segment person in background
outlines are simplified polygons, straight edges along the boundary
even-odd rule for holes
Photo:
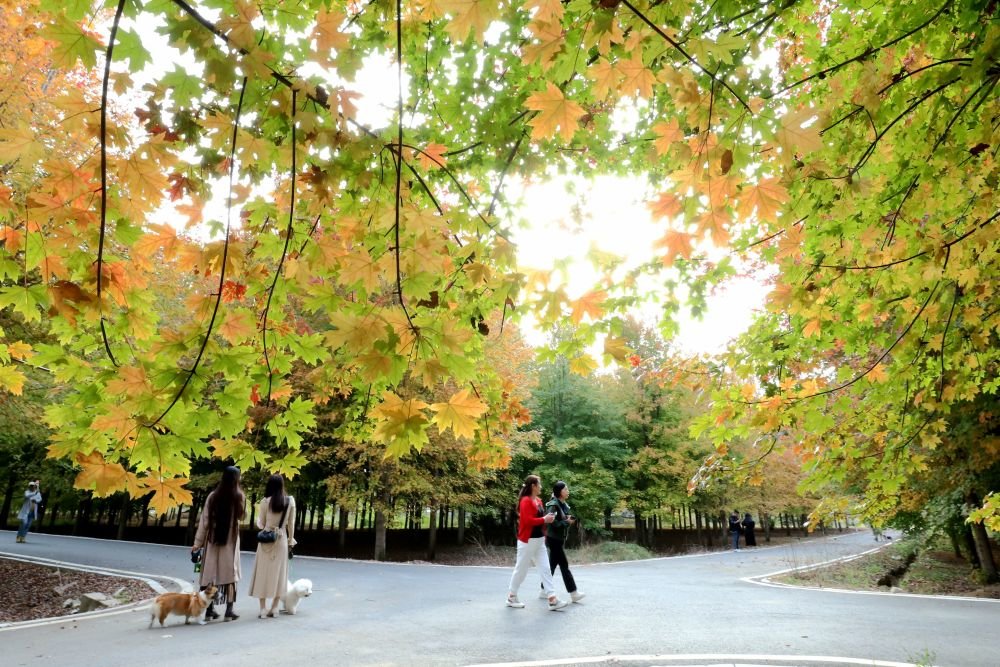
[[[570,508],[567,502],[569,495],[569,489],[565,482],[557,481],[553,487],[551,499],[546,503],[546,511],[555,517],[553,521],[547,528],[545,542],[548,552],[551,573],[554,574],[557,565],[560,569],[564,584],[572,602],[577,603],[585,597],[584,593],[578,591],[574,577],[570,570],[567,556],[565,550],[565,546],[571,526],[576,524],[576,518],[570,514]],[[545,597],[545,592],[543,587],[541,595]]]
[[[257,527],[262,530],[267,529],[275,529],[279,539],[270,543],[258,543],[250,583],[249,595],[259,599],[259,609],[258,618],[264,618],[267,597],[273,599],[266,616],[271,619],[277,615],[279,601],[286,592],[288,583],[288,560],[290,547],[294,546],[295,506],[294,498],[286,494],[283,477],[279,474],[273,474],[268,479],[265,488],[264,498],[260,503],[258,510]]]
[[[753,547],[757,546],[756,544],[754,528],[755,528],[755,523],[750,513],[746,513],[741,524],[743,529],[745,546],[749,547],[753,546]]]
[[[517,593],[532,564],[536,564],[540,575],[550,610],[558,610],[567,606],[568,602],[559,599],[555,593],[548,556],[544,543],[544,527],[554,521],[554,515],[546,513],[539,496],[541,491],[541,481],[537,475],[529,475],[525,480],[519,495],[517,546],[517,553],[515,567],[511,577],[505,605],[514,608],[524,608],[524,603],[519,601]]]
[[[40,492],[40,484],[38,480],[29,482],[27,490],[24,493],[24,500],[17,516],[19,520],[19,527],[16,538],[16,543],[25,543],[27,534],[34,519],[37,518],[39,509],[42,499]]]
[[[213,584],[218,588],[217,596],[205,611],[205,621],[220,618],[214,608],[216,601],[226,603],[225,621],[235,620],[240,617],[233,611],[237,591],[235,587],[241,576],[239,552],[240,545],[239,522],[245,515],[245,495],[240,485],[240,470],[232,465],[224,469],[220,483],[208,496],[200,519],[191,552],[204,548],[201,574],[199,583],[202,590]]]
[[[739,543],[741,528],[740,517],[737,511],[734,509],[729,517],[729,530],[731,537],[733,550],[736,551],[740,550]]]

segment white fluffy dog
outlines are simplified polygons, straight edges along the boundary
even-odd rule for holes
[[[296,614],[297,607],[301,599],[305,597],[309,597],[312,593],[312,584],[311,580],[302,578],[287,584],[287,590],[281,599],[283,612],[293,615]]]

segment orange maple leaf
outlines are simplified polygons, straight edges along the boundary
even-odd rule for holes
[[[765,178],[754,185],[744,189],[740,196],[738,211],[741,217],[748,217],[756,209],[758,219],[775,221],[783,205],[788,199],[788,190],[774,178]]]
[[[426,170],[436,169],[444,166],[447,162],[447,157],[443,154],[447,152],[447,147],[437,143],[428,143],[418,155],[418,159],[422,167]]]
[[[642,49],[638,48],[633,51],[630,59],[626,61],[620,61],[617,65],[617,69],[623,76],[622,86],[624,91],[630,94],[634,93],[646,99],[651,98],[655,77],[652,71],[646,67],[642,60]]]
[[[607,299],[607,293],[603,290],[594,290],[585,294],[577,300],[571,303],[572,309],[571,318],[573,322],[577,324],[582,320],[585,315],[596,321],[604,314],[603,304]]]
[[[523,61],[528,64],[538,63],[544,71],[551,67],[562,48],[565,41],[562,25],[558,22],[533,21],[528,27],[537,41],[526,44],[523,50]]]
[[[683,139],[684,135],[676,118],[672,118],[669,122],[662,122],[658,123],[652,128],[657,137],[654,144],[658,155],[662,156],[669,152],[672,146]]]
[[[681,214],[684,210],[683,205],[677,196],[669,192],[664,192],[659,195],[655,201],[647,202],[647,206],[655,217],[672,218]]]
[[[595,82],[593,93],[596,99],[601,100],[605,99],[611,91],[617,91],[621,75],[615,67],[606,58],[600,58],[597,62],[588,69],[586,75]]]
[[[725,209],[719,208],[713,208],[703,213],[698,220],[698,229],[700,233],[709,232],[713,243],[718,247],[724,247],[728,242],[730,234],[727,228],[731,221],[729,214]]]
[[[806,323],[803,329],[803,335],[805,338],[816,337],[820,337],[822,328],[822,322],[818,319],[813,319]]]
[[[693,236],[685,232],[674,230],[669,230],[661,239],[657,240],[654,244],[656,248],[666,248],[666,253],[660,258],[665,266],[671,266],[678,255],[686,259],[690,258],[693,249],[692,246]]]
[[[87,455],[77,452],[75,461],[83,468],[74,481],[74,486],[79,489],[93,489],[98,497],[106,497],[124,488],[126,481],[126,470],[118,463],[108,463],[100,453],[95,451]]]
[[[566,98],[562,91],[551,82],[546,82],[546,91],[537,91],[527,98],[525,105],[528,109],[540,112],[528,122],[532,127],[532,139],[538,140],[552,137],[558,132],[565,142],[570,142],[578,127],[578,121],[586,113],[581,106]]]
[[[161,515],[172,507],[182,504],[192,504],[192,494],[183,486],[190,481],[186,478],[178,477],[169,479],[154,479],[148,478],[144,480],[146,489],[156,490],[149,504]]]

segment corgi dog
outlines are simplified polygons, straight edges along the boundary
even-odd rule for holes
[[[312,593],[312,584],[311,580],[302,578],[295,581],[294,583],[288,581],[286,593],[281,598],[284,612],[292,615],[296,614],[298,604],[302,598],[309,597]]]
[[[155,598],[150,608],[150,621],[149,628],[153,627],[154,621],[158,619],[162,628],[166,617],[171,614],[185,616],[185,624],[189,624],[190,618],[194,617],[199,619],[197,624],[204,625],[206,620],[200,617],[216,595],[217,587],[211,584],[204,591],[188,593],[164,593]]]

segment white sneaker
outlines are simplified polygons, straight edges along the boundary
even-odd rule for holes
[[[520,602],[517,596],[512,594],[508,594],[506,601],[506,606],[513,608],[524,608],[524,603]]]
[[[548,597],[544,589],[540,589],[538,597],[540,599],[547,599]]]
[[[550,611],[554,611],[562,609],[567,606],[569,602],[562,600],[558,598],[553,599],[549,600],[548,607]]]
[[[577,603],[584,598],[586,594],[578,591],[570,593],[571,600],[573,603]]]

